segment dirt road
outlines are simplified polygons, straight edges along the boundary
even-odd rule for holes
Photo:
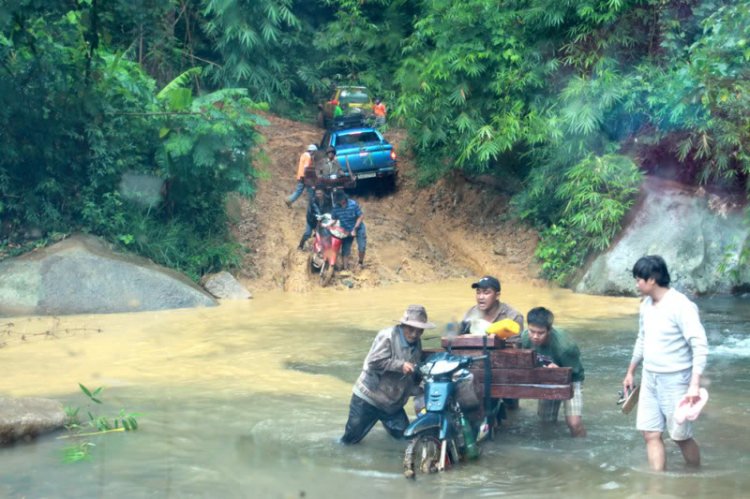
[[[534,280],[539,267],[532,261],[537,239],[536,232],[503,217],[508,208],[508,198],[490,188],[471,184],[458,175],[422,189],[416,189],[414,160],[405,146],[405,132],[396,129],[384,135],[396,147],[399,155],[399,179],[396,192],[380,197],[362,181],[352,197],[358,201],[364,213],[368,238],[365,268],[336,274],[331,286],[356,288],[384,285],[405,281],[421,283],[456,277],[495,275],[502,281],[516,282]],[[295,250],[305,226],[306,196],[301,197],[290,210],[284,202],[297,185],[294,178],[300,155],[310,143],[319,143],[324,131],[313,126],[269,116],[270,125],[262,130],[268,142],[262,146],[270,162],[261,166],[268,173],[258,181],[256,198],[252,201],[240,201],[240,221],[233,230],[247,251],[239,279],[252,291],[275,289],[305,293],[317,285],[317,275],[312,275],[307,268],[307,252]],[[356,259],[356,242],[352,252]]]

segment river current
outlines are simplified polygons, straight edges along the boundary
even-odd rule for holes
[[[503,424],[494,441],[484,444],[481,459],[411,483],[402,477],[404,443],[391,440],[379,424],[360,445],[345,447],[337,443],[346,421],[351,390],[375,333],[401,316],[407,304],[424,304],[439,333],[475,302],[469,279],[422,285],[397,285],[362,291],[319,290],[305,295],[270,292],[245,302],[228,302],[214,308],[111,315],[2,319],[14,324],[2,339],[0,395],[54,397],[68,405],[88,407],[77,382],[92,388],[103,386],[104,405],[91,408],[98,414],[116,415],[121,408],[143,414],[138,431],[95,436],[91,462],[62,464],[63,431],[0,450],[0,498],[352,498],[579,497],[750,497],[750,388],[750,336],[747,332],[750,302],[736,298],[708,298],[697,301],[712,350],[705,378],[711,398],[695,427],[704,465],[700,471],[686,470],[676,445],[668,443],[667,473],[648,472],[643,439],[635,429],[635,412],[624,416],[615,404],[637,332],[638,299],[582,296],[565,291],[520,285],[504,286],[502,299],[525,313],[532,306],[544,305],[556,313],[556,327],[567,330],[579,345],[586,371],[583,420],[589,436],[572,440],[563,421],[549,429],[538,425],[535,401],[526,400]],[[425,340],[424,347],[436,346],[439,340]]]

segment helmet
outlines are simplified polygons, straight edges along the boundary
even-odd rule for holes
[[[312,152],[317,151],[318,148],[317,147],[315,144],[310,144],[307,149],[308,152]]]
[[[335,147],[331,146],[330,146],[326,149],[326,153],[333,152],[335,156],[336,153],[336,151]]]

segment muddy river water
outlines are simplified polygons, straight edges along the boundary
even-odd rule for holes
[[[570,440],[564,421],[551,428],[539,427],[535,401],[525,401],[503,424],[495,441],[487,443],[479,460],[412,483],[402,476],[403,443],[390,440],[380,425],[358,446],[344,447],[337,443],[345,424],[351,389],[375,333],[401,315],[406,305],[421,302],[441,331],[474,303],[468,279],[425,285],[397,285],[362,291],[318,291],[304,295],[271,292],[246,302],[225,303],[216,308],[133,314],[15,319],[0,351],[0,395],[56,397],[68,405],[87,406],[76,382],[92,387],[105,386],[97,413],[116,414],[120,408],[143,414],[138,432],[95,436],[92,461],[62,465],[61,449],[67,444],[53,433],[0,451],[0,498],[148,498],[176,497],[255,498],[338,498],[579,497],[623,497],[750,496],[750,336],[747,332],[750,304],[744,299],[715,298],[698,301],[711,347],[707,376],[711,400],[697,423],[696,436],[703,454],[704,467],[697,473],[685,469],[676,446],[668,445],[668,473],[658,475],[647,471],[644,444],[635,427],[635,413],[623,416],[614,403],[636,338],[637,299],[594,297],[521,285],[505,285],[502,297],[522,312],[541,304],[556,312],[556,325],[567,330],[579,344],[585,366],[584,417],[588,438]]]

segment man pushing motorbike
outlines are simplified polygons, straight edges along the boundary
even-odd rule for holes
[[[306,227],[297,249],[301,251],[304,250],[304,246],[307,239],[311,237],[318,223],[318,217],[326,213],[332,213],[333,207],[330,194],[327,195],[323,187],[319,186],[315,188],[314,196],[309,200],[306,218]]]
[[[427,314],[425,308],[419,305],[410,305],[406,310],[398,325],[381,330],[377,335],[365,360],[361,374],[354,386],[349,409],[349,416],[341,442],[347,444],[359,443],[379,420],[387,431],[394,438],[401,439],[409,423],[404,407],[410,396],[422,393],[415,379],[415,368],[421,358],[421,335],[425,329],[433,329],[435,325],[427,321]]]

